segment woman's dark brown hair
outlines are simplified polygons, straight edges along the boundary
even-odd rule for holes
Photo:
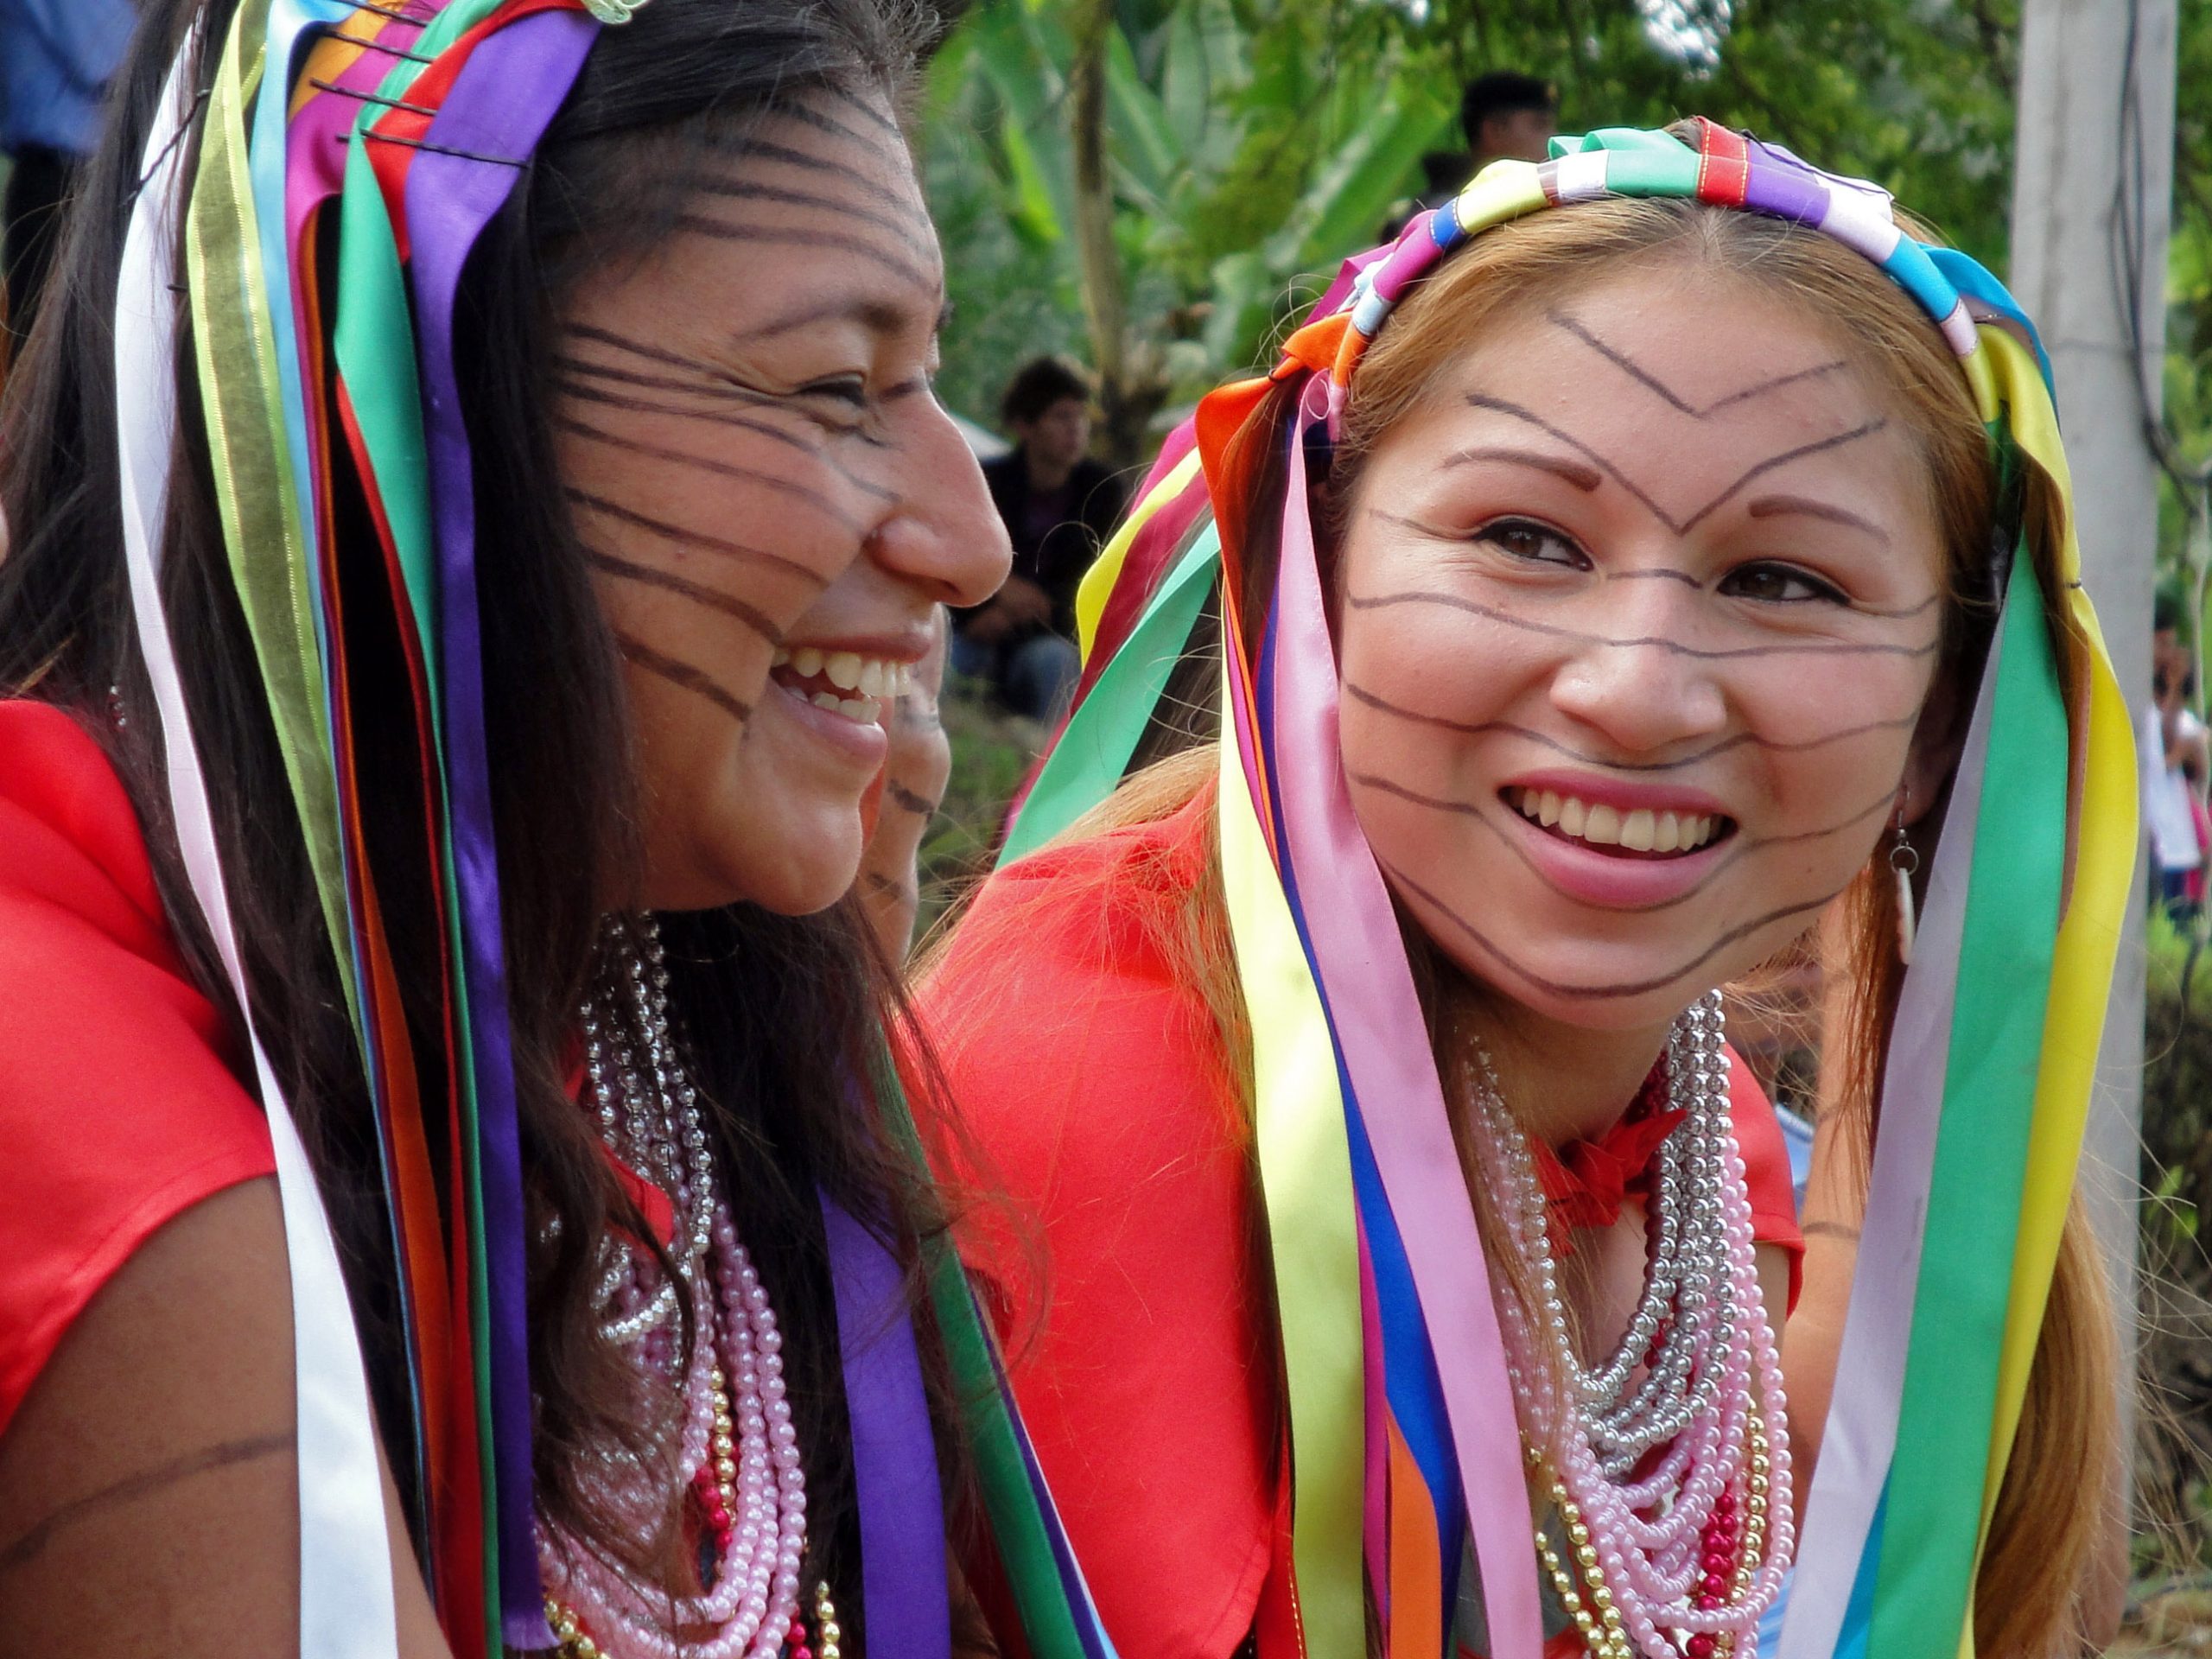
[[[530,1287],[536,1478],[542,1512],[586,1546],[650,1572],[668,1541],[626,1538],[594,1512],[581,1474],[605,1450],[642,1444],[625,1360],[600,1336],[595,1246],[612,1221],[639,1224],[568,1088],[570,1046],[606,895],[633,887],[635,768],[617,659],[557,479],[549,418],[553,334],[565,296],[615,263],[649,257],[703,172],[742,168],[745,135],[765,116],[825,91],[906,101],[937,17],[912,0],[653,0],[626,26],[606,29],[526,174],[466,270],[455,331],[477,484],[486,707],[531,1253]],[[783,1314],[791,1395],[808,1457],[814,1574],[849,1580],[855,1554],[840,1363],[817,1192],[829,1194],[905,1253],[942,1224],[928,1189],[883,1135],[867,1099],[869,1058],[900,1010],[893,978],[850,899],[823,915],[791,919],[744,905],[664,918],[672,988],[738,1224]],[[237,0],[154,0],[115,87],[108,133],[86,175],[37,327],[0,412],[0,496],[14,543],[0,567],[0,695],[40,698],[75,712],[111,758],[137,806],[171,919],[205,992],[231,1007],[178,861],[153,721],[107,719],[111,687],[130,710],[152,706],[127,598],[119,519],[111,319],[124,229],[162,76],[196,20],[196,86],[207,86]],[[246,962],[255,1018],[309,1146],[340,1239],[403,1503],[420,1527],[390,1236],[370,1100],[245,626],[231,588],[198,408],[188,314],[176,363],[181,425],[163,550],[163,586]],[[440,1089],[442,1014],[429,1003],[442,926],[422,869],[383,898],[426,1099]],[[394,720],[389,747],[360,755],[365,831],[379,869],[405,871],[417,758]],[[341,559],[362,546],[362,505],[342,496],[333,505]],[[398,684],[365,690],[406,706]]]

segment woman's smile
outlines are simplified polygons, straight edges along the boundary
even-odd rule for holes
[[[1814,322],[1748,292],[1661,270],[1620,277],[1498,333],[1437,377],[1430,400],[1367,454],[1349,493],[1338,565],[1342,738],[1357,817],[1380,863],[1423,927],[1469,973],[1556,1019],[1613,1025],[1663,1021],[1694,988],[1745,971],[1802,931],[1864,865],[1913,758],[1912,721],[1935,668],[1929,601],[1938,557],[1923,463],[1877,397]],[[1573,314],[1604,315],[1603,353]]]

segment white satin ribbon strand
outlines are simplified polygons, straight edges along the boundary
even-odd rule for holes
[[[397,1659],[392,1569],[378,1455],[357,1332],[315,1179],[258,1033],[250,1030],[253,1064],[274,1147],[288,1255],[294,1325],[300,1529],[300,1654],[312,1659]],[[181,690],[175,650],[159,596],[159,566],[177,414],[174,392],[178,298],[173,289],[183,201],[184,130],[193,111],[189,71],[198,55],[195,33],[174,62],[142,166],[143,181],[128,228],[117,299],[115,361],[124,537],[135,626],[149,672],[167,760],[168,786],[182,858],[195,896],[241,1008],[251,1007],[215,841],[208,795]]]

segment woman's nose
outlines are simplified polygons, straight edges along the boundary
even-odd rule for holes
[[[876,527],[868,543],[873,556],[886,569],[926,589],[931,600],[957,607],[981,604],[1002,585],[1011,564],[1008,537],[991,500],[977,461],[949,415],[931,397],[903,450],[895,507]]]
[[[1653,753],[1687,740],[1710,737],[1724,727],[1728,718],[1728,699],[1722,680],[1725,659],[1686,643],[1688,609],[1697,595],[1646,593],[1624,604],[1592,607],[1590,632],[1571,635],[1572,647],[1553,677],[1550,695],[1555,708],[1603,735],[1623,753]],[[1658,588],[1674,584],[1637,582],[1636,588]]]

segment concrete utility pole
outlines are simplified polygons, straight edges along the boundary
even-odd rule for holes
[[[2058,410],[2071,466],[2084,572],[2122,688],[2138,720],[2150,691],[2149,655],[2158,518],[2158,464],[2146,425],[2158,410],[2173,145],[2176,0],[2024,0],[2012,212],[2011,289],[2037,322],[2056,372]],[[2127,912],[2088,1130],[2089,1196],[2132,1331],[2145,1006],[2142,874],[2139,860],[2137,892]]]

